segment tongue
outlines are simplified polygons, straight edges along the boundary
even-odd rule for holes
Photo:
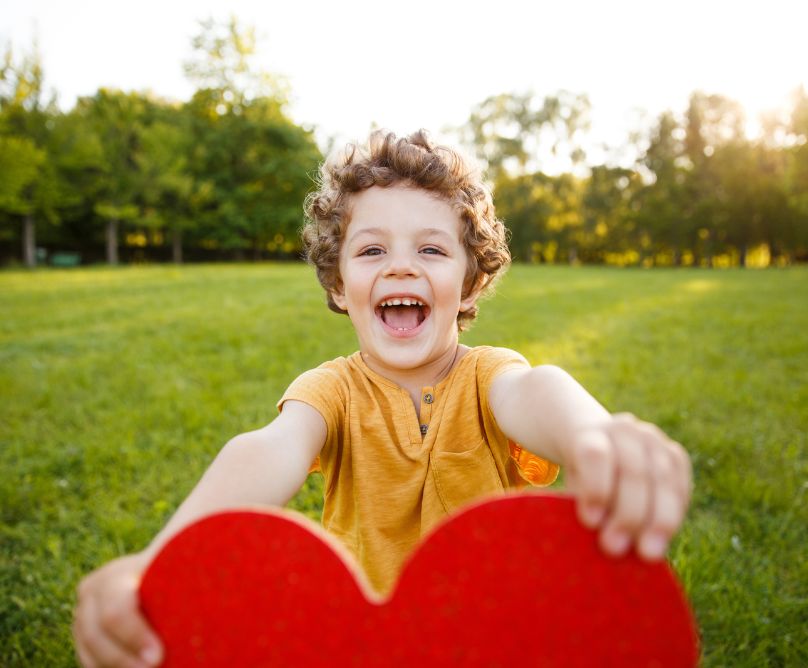
[[[397,329],[413,329],[417,327],[419,323],[419,307],[415,306],[390,306],[383,309],[383,319],[386,324]]]

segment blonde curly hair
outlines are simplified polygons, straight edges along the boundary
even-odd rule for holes
[[[463,240],[467,255],[467,269],[462,294],[463,299],[477,290],[481,295],[491,290],[497,277],[506,271],[511,259],[504,224],[496,217],[491,193],[483,181],[481,173],[473,162],[452,148],[433,144],[423,129],[405,138],[397,138],[393,132],[379,130],[372,132],[365,145],[348,144],[344,149],[332,153],[320,168],[317,190],[307,196],[304,207],[307,221],[302,231],[304,253],[308,262],[315,266],[318,279],[326,291],[329,308],[338,313],[347,313],[333,302],[331,291],[343,289],[339,272],[339,259],[341,243],[350,220],[351,195],[374,186],[387,187],[397,184],[404,184],[431,192],[448,202],[459,215],[463,225]],[[478,313],[476,303],[472,308],[457,315],[458,330],[465,331]]]

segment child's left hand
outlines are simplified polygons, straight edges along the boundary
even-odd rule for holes
[[[672,440],[655,425],[640,421],[630,414],[618,414],[602,426],[578,430],[569,446],[565,463],[568,486],[576,494],[579,519],[587,526],[599,529],[599,538],[602,549],[615,556],[625,554],[633,544],[640,556],[648,560],[657,560],[664,557],[671,539],[682,523],[691,497],[692,475],[689,457],[680,444]]]

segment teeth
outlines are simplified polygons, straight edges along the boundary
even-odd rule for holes
[[[425,306],[422,302],[418,300],[409,298],[394,298],[383,301],[380,306],[396,306],[400,305],[411,306]]]

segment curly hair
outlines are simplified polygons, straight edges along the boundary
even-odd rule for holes
[[[491,289],[497,277],[506,271],[511,259],[504,224],[496,217],[491,192],[484,183],[479,169],[470,160],[451,148],[433,144],[423,129],[405,138],[397,138],[393,132],[378,130],[372,133],[365,145],[350,144],[330,155],[320,169],[317,190],[308,195],[305,202],[306,223],[302,230],[303,249],[307,261],[315,266],[318,279],[327,293],[328,307],[338,313],[347,313],[335,304],[330,292],[342,288],[339,272],[339,259],[341,243],[350,219],[351,195],[374,186],[385,187],[400,184],[429,191],[449,203],[459,215],[463,225],[463,240],[467,256],[467,267],[462,294],[464,299],[476,290],[482,295]],[[470,309],[457,315],[457,324],[460,331],[466,330],[478,313],[476,304]]]

